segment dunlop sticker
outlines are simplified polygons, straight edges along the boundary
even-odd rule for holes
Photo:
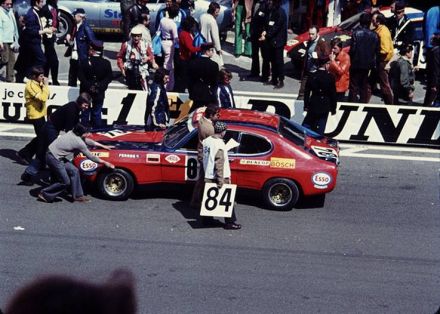
[[[247,165],[264,166],[269,166],[271,162],[267,160],[259,160],[245,159],[241,159],[240,162],[241,165]]]

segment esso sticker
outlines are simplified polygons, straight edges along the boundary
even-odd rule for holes
[[[85,172],[91,172],[97,169],[98,168],[98,164],[92,160],[86,159],[82,161],[81,161],[80,165],[80,169]]]
[[[312,182],[314,183],[314,187],[318,189],[326,189],[331,182],[332,180],[331,176],[329,174],[322,172],[318,172],[312,176]]]

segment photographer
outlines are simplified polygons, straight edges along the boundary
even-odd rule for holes
[[[103,104],[105,95],[105,92],[113,78],[110,61],[102,57],[103,47],[102,41],[90,42],[88,53],[88,59],[80,64],[78,75],[80,82],[80,92],[86,92],[90,94],[92,99],[92,103],[91,107],[83,112],[81,118],[81,123],[86,126],[98,127],[102,126],[102,121],[101,117]]]

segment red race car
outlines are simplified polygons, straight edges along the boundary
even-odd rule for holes
[[[220,109],[220,120],[226,122],[228,126],[225,142],[232,138],[240,144],[229,151],[229,156],[232,173],[232,182],[240,188],[262,191],[264,202],[271,209],[286,210],[291,209],[302,196],[324,195],[335,188],[338,171],[339,157],[339,149],[337,141],[319,135],[279,115],[240,109]],[[110,151],[92,150],[94,154],[115,164],[114,170],[103,167],[80,155],[76,157],[75,163],[86,179],[96,185],[100,195],[112,200],[123,200],[129,197],[136,185],[163,183],[187,184],[197,180],[199,173],[197,158],[197,121],[202,113],[199,109],[165,131],[157,132],[147,132],[139,127],[126,127],[114,128],[108,131],[93,133],[91,138],[116,147]]]

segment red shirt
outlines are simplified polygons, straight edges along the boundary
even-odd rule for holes
[[[193,37],[191,33],[187,31],[183,30],[182,30],[179,35],[179,53],[180,59],[186,61],[190,60],[195,53],[200,51],[200,47],[195,47],[193,44]]]

